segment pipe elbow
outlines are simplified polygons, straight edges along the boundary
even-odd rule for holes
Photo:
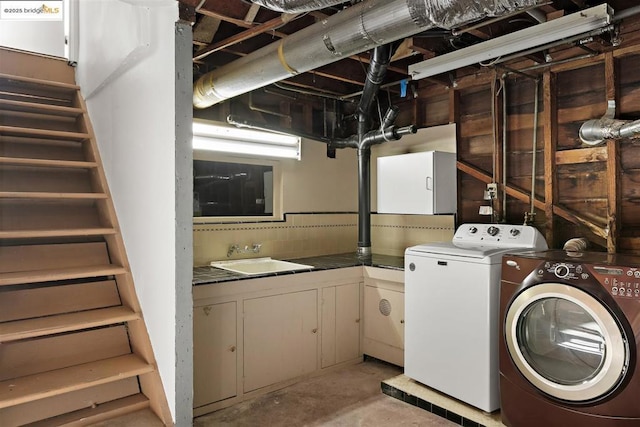
[[[607,139],[616,139],[620,138],[620,128],[627,122],[611,119],[603,118],[601,119],[595,119],[587,121],[580,127],[579,134],[580,140],[585,144],[592,146],[602,144]]]
[[[194,84],[193,93],[193,106],[198,109],[203,109],[211,106],[226,99],[217,93],[214,88],[214,77],[212,73],[207,73],[199,78]]]

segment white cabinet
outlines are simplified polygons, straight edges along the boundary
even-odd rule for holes
[[[360,304],[360,282],[322,288],[322,304],[321,353],[321,367],[325,368],[340,363],[355,359],[360,356],[360,327],[361,323]]]
[[[404,279],[403,272],[384,270],[366,266],[365,271],[364,302],[364,326],[363,353],[399,366],[404,366]]]
[[[236,342],[237,330],[237,321],[236,302],[231,302],[194,307],[193,329],[194,379],[194,407],[196,408],[235,396],[237,392],[237,346]]]
[[[457,207],[457,186],[456,153],[434,151],[413,153],[382,157],[377,158],[377,212],[393,214],[437,214],[456,213]]]
[[[243,303],[244,317],[244,356],[243,360],[244,376],[244,393],[313,372],[317,369],[318,334],[318,318],[317,289],[296,292],[250,299],[245,299]]]

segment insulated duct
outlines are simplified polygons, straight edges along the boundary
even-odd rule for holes
[[[640,120],[632,121],[618,120],[614,119],[616,110],[616,104],[614,100],[609,100],[607,106],[607,110],[603,118],[590,120],[586,122],[580,127],[579,134],[581,141],[585,144],[592,146],[598,145],[602,143],[607,139],[640,138]]]
[[[450,29],[489,16],[496,16],[540,4],[538,0],[365,0],[308,27],[307,27],[279,41],[266,46],[244,57],[201,76],[194,85],[193,103],[196,108],[206,108],[217,103],[313,69],[335,62],[349,56],[408,37],[435,27]]]
[[[581,127],[579,133],[581,141],[586,144],[592,146],[601,144],[607,139],[640,138],[640,120],[634,121],[627,121],[603,118],[602,119],[590,120],[584,123]]]
[[[313,11],[337,5],[345,2],[348,0],[251,0],[254,3],[272,10],[287,13],[297,13]]]

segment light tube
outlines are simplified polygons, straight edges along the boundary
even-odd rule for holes
[[[606,3],[594,7],[508,34],[456,51],[435,57],[409,66],[408,71],[414,81],[474,64],[480,63],[542,45],[585,33],[609,25],[613,16],[613,11]]]
[[[300,160],[301,146],[301,138],[290,135],[229,127],[193,121],[193,136],[192,143],[193,149],[266,157],[288,158]]]

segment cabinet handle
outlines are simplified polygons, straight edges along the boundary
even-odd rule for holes
[[[314,328],[313,330],[312,328],[312,333],[315,333],[313,334],[317,333],[318,329],[319,328]]]
[[[232,346],[228,349],[232,352],[235,352],[236,348],[236,346]]]
[[[404,319],[401,319],[400,322],[402,324],[406,323],[405,322]]]

